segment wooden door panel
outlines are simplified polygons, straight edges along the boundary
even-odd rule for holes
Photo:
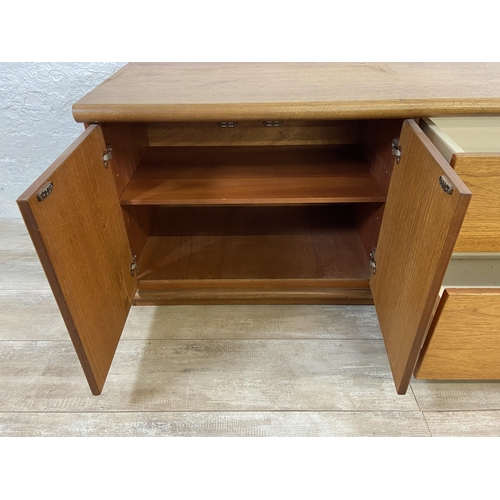
[[[469,190],[413,120],[406,120],[403,125],[400,141],[402,155],[400,163],[395,165],[387,198],[376,254],[376,272],[369,281],[398,394],[405,394],[425,336],[442,282],[471,197]],[[449,195],[443,188],[444,182],[453,188]]]
[[[93,394],[100,394],[114,355],[136,288],[136,278],[130,274],[131,254],[111,169],[105,168],[102,160],[105,144],[100,126],[92,125],[49,167],[17,201],[22,214],[62,314]],[[51,182],[53,187],[51,193],[40,202],[38,193]]]

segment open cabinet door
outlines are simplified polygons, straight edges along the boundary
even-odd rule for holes
[[[413,120],[406,120],[403,125],[400,141],[401,159],[394,167],[375,256],[375,273],[371,276],[370,284],[377,313],[398,394],[405,394],[435,306],[443,279],[471,197],[469,190]]]
[[[105,168],[103,157],[106,147],[101,128],[93,124],[49,167],[17,201],[21,212],[54,294],[93,394],[100,395],[127,317],[136,288],[136,278],[130,274],[131,254],[111,169]]]

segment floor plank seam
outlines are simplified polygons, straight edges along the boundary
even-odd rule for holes
[[[415,393],[413,389],[413,387],[410,382],[410,389],[413,396],[416,404],[424,421],[426,426],[429,433],[429,437],[434,437],[427,420],[425,416],[423,411],[422,411],[419,403]]]
[[[427,410],[423,410],[423,413],[475,413],[492,412],[496,412],[500,413],[500,408],[490,408],[492,409],[484,408],[477,408],[475,409],[445,409]]]
[[[206,342],[233,341],[298,341],[319,341],[342,342],[348,341],[365,342],[383,342],[383,339],[359,339],[345,338],[341,339],[335,338],[324,338],[320,339],[312,338],[193,338],[153,339],[145,337],[145,338],[124,339],[120,339],[120,343],[125,342],[143,342],[147,341],[164,342],[178,342],[183,341],[187,342],[202,341]],[[0,342],[20,342],[33,343],[42,342],[67,343],[71,342],[69,338],[68,340],[60,339],[0,339]]]
[[[420,412],[421,410],[420,405],[416,396],[415,392],[414,392],[412,384],[410,382],[409,389],[410,389],[415,401],[417,406]]]
[[[336,413],[340,414],[345,413],[370,414],[374,413],[378,414],[409,413],[422,413],[415,410],[288,410],[283,410],[99,410],[93,411],[89,410],[83,411],[53,411],[13,410],[0,410],[0,414],[93,414],[118,414],[125,413],[129,414],[142,413],[198,413],[202,414],[206,413],[215,414],[240,413]]]

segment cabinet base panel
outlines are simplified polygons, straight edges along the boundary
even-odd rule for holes
[[[332,287],[330,283],[319,283],[315,280],[308,283],[284,283],[279,280],[261,280],[257,282],[249,280],[203,280],[202,284],[198,279],[187,282],[171,281],[141,282],[134,298],[133,305],[197,305],[253,304],[373,304],[371,293],[367,283],[356,281],[346,282],[343,287],[339,287],[340,283]]]

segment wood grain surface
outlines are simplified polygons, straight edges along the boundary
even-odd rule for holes
[[[400,136],[403,124],[403,120],[370,120],[362,122],[360,129],[360,137],[359,142],[363,151],[363,156],[374,178],[375,178],[383,193],[387,195],[395,163],[392,151],[392,140]]]
[[[500,252],[500,154],[460,153],[453,156],[451,164],[457,173],[471,191],[473,196],[469,207],[458,239],[455,248],[454,252]]]
[[[301,207],[193,207],[161,209],[145,248],[138,270],[138,285],[141,291],[150,290],[151,294],[140,292],[135,300],[161,298],[159,290],[175,292],[185,304],[190,292],[195,302],[204,303],[213,294],[212,301],[217,297],[220,303],[243,300],[262,302],[268,300],[284,298],[295,290],[303,300],[309,294],[310,300],[321,301],[321,296],[328,297],[328,287],[365,289],[361,298],[370,302],[368,283],[370,273],[368,260],[365,255],[348,206],[305,206]],[[353,291],[353,298],[360,298],[359,291]]]
[[[115,123],[101,125],[104,141],[112,147],[112,158],[109,162],[108,168],[112,170],[118,196],[120,196],[130,180],[140,162],[148,149],[149,143],[145,124]]]
[[[101,129],[97,126],[90,126],[47,171],[42,174],[18,200],[18,204],[62,314],[93,394],[101,392],[136,289],[136,280],[130,274],[130,250],[111,170],[103,167],[102,156],[105,146]],[[38,201],[37,194],[49,182],[53,182],[53,192],[43,201]]]
[[[500,64],[496,63],[217,63],[132,63],[123,68],[73,105],[73,115],[77,122],[116,122],[272,120],[307,120],[373,118],[400,118],[468,114],[498,114],[500,110]]]
[[[425,336],[438,295],[470,198],[470,192],[413,119],[404,122],[400,140],[402,159],[394,168],[384,213],[376,255],[377,270],[370,280],[371,288],[397,390],[401,395],[406,392]],[[452,194],[445,193],[439,184],[440,176],[445,176],[454,187]]]
[[[438,308],[434,317],[416,367],[415,376],[422,379],[461,380],[500,380],[500,289],[490,288],[449,288],[444,291]]]
[[[173,122],[147,123],[147,129],[150,146],[190,146],[194,147],[205,146],[265,146],[308,145],[357,144],[361,123],[355,120],[317,121],[300,121],[288,120],[280,122],[280,126],[266,126],[263,120],[238,122],[234,127],[221,127],[215,122]]]
[[[212,205],[273,204],[379,202],[385,201],[385,197],[360,155],[360,150],[320,146],[294,146],[284,147],[275,146],[271,147],[192,147],[151,148],[133,176],[120,198],[121,205]]]
[[[106,144],[111,146],[113,156],[108,166],[112,171],[118,197],[122,194],[145,154],[149,146],[146,124],[112,123],[101,125]],[[131,255],[135,255],[139,260],[147,238],[156,210],[151,207],[136,206],[121,209],[128,237]]]
[[[373,304],[372,296],[368,286],[368,281],[347,282],[345,288],[340,280],[322,280],[320,284],[317,280],[263,280],[203,280],[175,281],[169,280],[140,282],[134,300],[133,305],[196,305],[249,304],[261,305],[270,304],[324,304]]]
[[[372,174],[383,193],[387,195],[394,165],[394,157],[392,153],[392,140],[400,136],[403,120],[371,120],[362,123],[359,142],[363,150],[363,156]],[[377,246],[384,209],[384,204],[359,204],[354,208],[356,215],[359,234],[368,258],[371,250]]]

